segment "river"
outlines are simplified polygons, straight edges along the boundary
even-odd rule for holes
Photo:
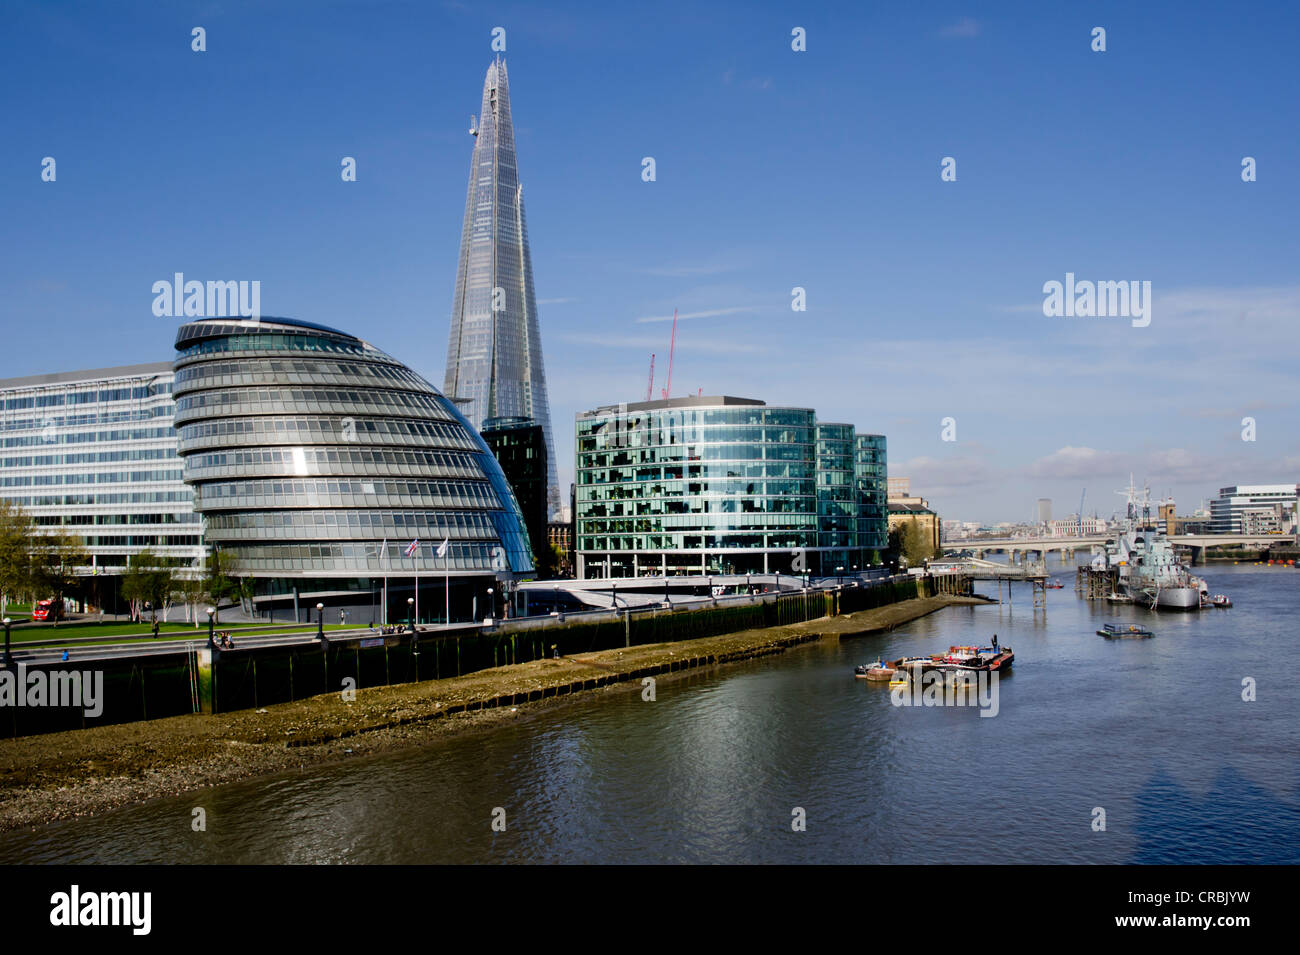
[[[748,863],[1295,863],[1300,860],[1299,685],[1289,663],[1300,612],[1300,570],[1215,564],[1203,570],[1212,591],[1232,595],[1234,608],[1178,615],[1091,603],[1074,596],[1072,568],[1059,573],[1066,589],[1049,592],[1047,612],[1034,613],[1026,586],[1017,584],[1013,605],[945,609],[883,636],[828,641],[771,657],[659,682],[653,703],[636,686],[539,712],[523,719],[412,749],[222,787],[4,836],[3,862],[164,863],[705,862]],[[994,633],[1017,654],[1013,672],[998,683],[998,715],[984,718],[976,707],[895,707],[886,687],[853,679],[852,665],[987,640]],[[1153,639],[1110,641],[1094,634],[1102,622],[1142,621],[1158,631]],[[190,826],[195,806],[206,812],[206,832]],[[1255,702],[1242,700],[1245,678],[1256,680]]]

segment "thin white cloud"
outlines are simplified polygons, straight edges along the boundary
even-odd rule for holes
[[[1103,451],[1088,447],[1066,446],[1032,463],[1027,472],[1035,478],[1056,479],[1071,479],[1107,477],[1123,471],[1127,457],[1119,452]]]
[[[569,303],[579,301],[575,298],[567,297],[560,297],[558,298],[545,298],[536,300],[538,305],[545,305]]]
[[[651,352],[664,351],[668,343],[661,337],[563,333],[556,337],[567,344],[614,348],[632,348]],[[691,339],[690,351],[720,354],[755,354],[771,351],[770,347],[762,344],[729,340]]]
[[[751,312],[755,311],[755,307],[732,307],[720,309],[708,310],[696,312],[680,313],[676,316],[678,320],[700,318],[716,317],[726,315]],[[672,314],[656,316],[647,316],[636,318],[634,323],[670,322],[674,319]]]
[[[945,37],[972,38],[980,35],[982,31],[981,23],[970,17],[963,17],[942,29],[939,34]]]

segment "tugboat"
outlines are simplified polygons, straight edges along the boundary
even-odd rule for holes
[[[1109,638],[1142,638],[1154,636],[1154,631],[1140,626],[1130,625],[1105,624],[1102,629],[1097,630],[1096,634]]]
[[[1219,594],[1212,597],[1212,605],[1217,608],[1226,609],[1232,607],[1232,601],[1227,595]]]
[[[1044,585],[1045,589],[1063,589],[1065,585],[1057,579],[1054,578]]]

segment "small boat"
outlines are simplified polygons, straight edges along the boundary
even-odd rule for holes
[[[1131,604],[1134,602],[1131,595],[1113,592],[1106,597],[1108,602],[1118,604]]]
[[[1109,638],[1141,638],[1154,636],[1154,631],[1135,625],[1104,624],[1102,629],[1097,630],[1096,634]]]
[[[1014,654],[1011,648],[1006,646],[989,647],[967,646],[951,646],[946,654],[940,653],[925,657],[904,658],[887,664],[904,677],[910,672],[928,673],[932,671],[998,672],[1010,669],[1014,661]]]
[[[1227,596],[1219,593],[1212,598],[1213,607],[1226,609],[1232,607],[1232,600]]]
[[[885,664],[879,658],[874,664],[855,666],[855,678],[876,682],[887,682],[893,679],[896,672],[895,668]]]
[[[1053,579],[1044,585],[1045,589],[1064,589],[1064,584],[1057,579]]]

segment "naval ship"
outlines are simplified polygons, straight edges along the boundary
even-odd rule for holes
[[[1210,599],[1205,581],[1189,572],[1176,556],[1174,546],[1151,518],[1149,488],[1144,486],[1140,506],[1136,490],[1130,481],[1127,512],[1122,532],[1112,541],[1106,541],[1105,553],[1093,560],[1093,568],[1099,570],[1117,569],[1116,592],[1131,598],[1134,603],[1155,609],[1198,610],[1209,604]]]

